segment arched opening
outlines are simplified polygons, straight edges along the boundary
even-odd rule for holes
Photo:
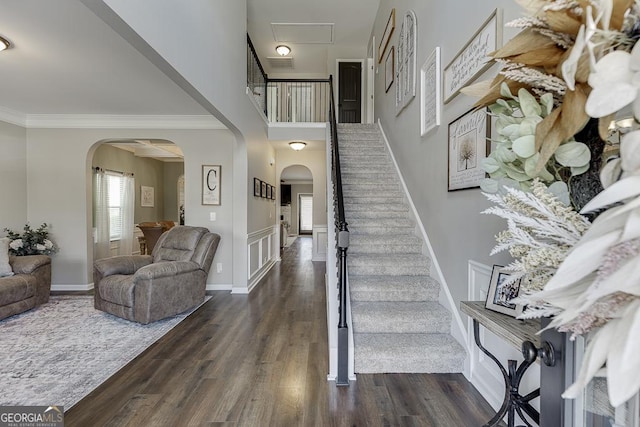
[[[282,170],[280,178],[280,210],[281,232],[282,236],[281,243],[282,247],[288,247],[299,235],[311,235],[313,230],[313,177],[312,173],[308,167],[301,165],[291,165]]]
[[[184,157],[180,148],[171,141],[158,139],[108,139],[100,141],[95,149],[91,160],[92,184],[92,217],[91,228],[93,239],[93,257],[89,260],[90,266],[95,259],[118,255],[150,253],[160,233],[178,223],[184,218]]]

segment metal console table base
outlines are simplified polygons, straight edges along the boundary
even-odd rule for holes
[[[508,415],[508,427],[514,427],[516,411],[528,427],[534,427],[527,419],[523,413],[526,413],[538,426],[540,414],[529,402],[534,399],[540,396],[540,390],[539,388],[524,396],[519,393],[519,386],[523,376],[527,369],[533,364],[535,359],[530,361],[525,359],[518,367],[516,360],[508,360],[508,372],[493,354],[484,348],[480,340],[478,320],[473,319],[474,337],[475,342],[480,350],[496,363],[502,374],[505,384],[505,396],[501,407],[493,418],[482,427],[490,427],[497,426],[505,415]]]

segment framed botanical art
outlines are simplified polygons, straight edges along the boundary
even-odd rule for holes
[[[140,206],[143,207],[154,207],[154,187],[146,186],[141,186],[140,189]]]
[[[440,125],[441,108],[442,98],[441,94],[440,63],[440,47],[436,47],[432,53],[422,66],[420,74],[421,92],[421,105],[420,109],[421,125],[421,136],[423,136]]]
[[[514,317],[516,317],[522,313],[523,309],[522,305],[509,302],[513,299],[517,297],[520,291],[521,279],[515,280],[511,279],[511,273],[505,270],[504,266],[494,265],[493,268],[485,306],[487,309],[505,314]]]
[[[254,196],[256,197],[260,197],[261,195],[261,180],[258,180],[260,179],[254,177]]]
[[[380,39],[380,43],[378,47],[378,63],[381,63],[395,28],[395,8],[393,8],[390,14],[383,33]]]
[[[387,55],[385,62],[385,92],[388,92],[390,88],[394,81],[395,68],[394,59],[394,46],[392,46]]]
[[[444,69],[444,102],[447,103],[455,97],[463,87],[467,85],[473,81],[491,65],[488,55],[498,49],[502,46],[502,9],[496,8],[492,13],[460,51]]]
[[[261,181],[261,191],[260,195],[262,198],[266,198],[267,196],[267,183],[263,181]]]
[[[269,184],[267,184],[266,198],[269,199],[273,198],[272,197],[272,189],[273,187]]]
[[[448,191],[479,187],[481,182],[486,176],[485,172],[481,167],[481,162],[487,155],[490,149],[490,122],[486,109],[470,111],[449,124],[448,131]]]
[[[221,165],[202,165],[202,205],[221,205]]]

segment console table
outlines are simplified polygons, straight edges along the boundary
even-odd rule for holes
[[[460,304],[461,311],[471,317],[473,325],[474,340],[479,349],[497,364],[502,374],[505,384],[505,396],[501,407],[493,418],[482,427],[492,427],[498,425],[504,416],[508,414],[508,427],[514,427],[516,411],[528,426],[532,426],[524,416],[523,411],[537,424],[539,423],[539,412],[534,409],[529,402],[540,395],[540,388],[524,396],[520,395],[518,388],[525,371],[534,363],[539,355],[546,364],[549,358],[553,359],[553,350],[543,345],[542,349],[538,350],[541,346],[540,336],[535,334],[541,330],[541,324],[539,319],[529,320],[518,320],[509,316],[486,309],[484,301],[467,301]],[[507,370],[496,357],[483,347],[480,340],[479,329],[480,324],[490,331],[522,351],[525,360],[517,367],[517,360],[508,360]]]

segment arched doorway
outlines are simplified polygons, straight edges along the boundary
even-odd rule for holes
[[[142,234],[143,224],[160,225],[159,232],[181,222],[180,200],[184,204],[184,192],[180,193],[180,182],[184,186],[184,163],[182,151],[172,141],[156,139],[116,139],[100,141],[98,147],[94,150],[91,162],[92,172],[92,231],[94,247],[93,259],[117,255],[149,253],[155,240],[152,236]]]
[[[287,247],[297,236],[304,235],[311,235],[313,230],[313,175],[308,167],[301,165],[292,165],[287,167],[281,172],[280,181],[280,209],[281,231],[287,237],[280,242]]]

